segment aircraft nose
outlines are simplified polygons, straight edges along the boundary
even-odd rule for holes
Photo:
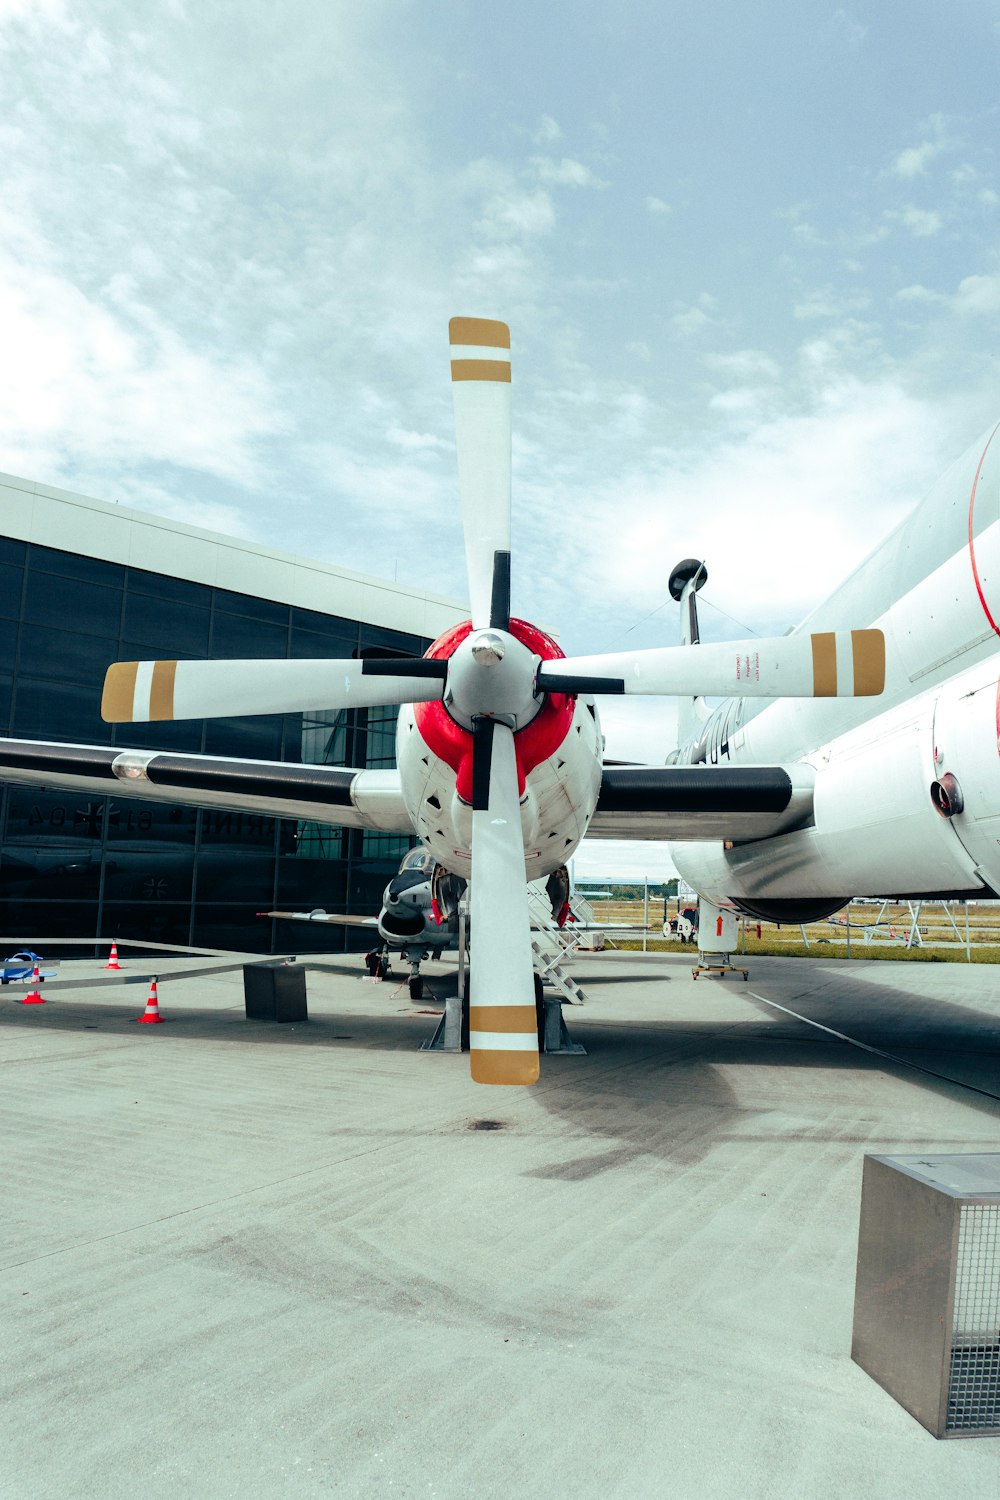
[[[426,875],[418,871],[409,871],[398,874],[391,880],[386,888],[384,899],[386,906],[396,905],[407,892],[426,882]]]

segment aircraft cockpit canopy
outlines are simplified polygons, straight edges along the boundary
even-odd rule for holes
[[[413,871],[430,870],[434,863],[434,858],[426,848],[419,846],[410,851],[404,858],[400,866],[400,872],[407,871]]]

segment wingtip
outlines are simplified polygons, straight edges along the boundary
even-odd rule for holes
[[[132,722],[136,679],[139,662],[125,662],[114,664],[107,669],[102,696],[101,709],[102,720],[107,723]]]
[[[452,345],[485,347],[510,350],[510,330],[507,324],[500,321],[462,316],[456,316],[449,321],[449,341]]]

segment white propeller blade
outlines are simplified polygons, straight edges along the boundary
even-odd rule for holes
[[[419,659],[411,662],[362,659],[266,660],[122,662],[111,666],[106,674],[101,712],[106,723],[139,722],[265,714],[362,707],[433,700],[440,697],[446,664]]]
[[[481,1083],[519,1085],[534,1083],[540,1074],[527,890],[513,733],[507,726],[494,720],[479,720],[476,725],[474,751],[471,888],[470,1044],[472,1080]]]
[[[506,323],[458,316],[450,320],[449,329],[460,495],[472,618],[475,629],[493,625],[506,629],[509,622],[509,568],[511,489],[511,450],[510,335]],[[507,577],[507,604],[494,609],[494,574],[498,565],[501,571],[499,589],[502,597],[504,569]],[[496,564],[499,553],[507,562]]]
[[[539,690],[657,695],[743,697],[851,697],[879,695],[883,690],[885,675],[885,644],[882,630],[868,629],[799,635],[721,644],[703,644],[559,659],[545,662],[535,681]]]

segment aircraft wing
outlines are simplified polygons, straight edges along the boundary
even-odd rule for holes
[[[699,765],[663,766],[605,766],[596,810],[588,829],[588,837],[685,841],[751,841],[765,838],[811,822],[815,768],[802,762],[785,766]]]
[[[309,912],[276,911],[258,912],[259,916],[284,919],[293,921],[326,923],[338,925],[374,928],[378,927],[378,918],[373,916],[331,914],[321,910]]]
[[[231,809],[407,835],[414,832],[402,798],[398,773],[326,766],[9,739],[0,739],[0,782],[205,807]]]

